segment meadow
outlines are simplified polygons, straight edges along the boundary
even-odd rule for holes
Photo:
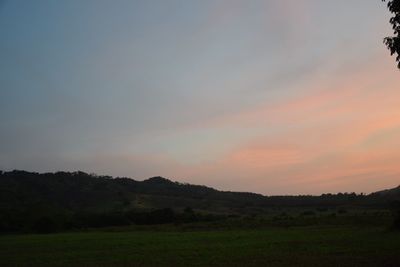
[[[155,267],[197,266],[212,267],[237,266],[400,266],[400,187],[367,195],[351,193],[325,194],[318,196],[275,196],[269,197],[251,193],[225,192],[202,186],[176,183],[161,177],[154,177],[144,181],[137,181],[125,178],[99,177],[83,173],[51,173],[41,174],[18,171],[0,173],[0,266],[120,266]]]
[[[0,237],[0,266],[141,266],[146,267],[171,266],[400,266],[400,232],[389,231],[383,227],[328,226],[274,227],[247,229],[193,230],[184,230],[172,227],[128,231],[124,229],[119,230],[115,229],[37,235],[39,234],[5,235]]]

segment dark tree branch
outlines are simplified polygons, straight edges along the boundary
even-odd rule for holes
[[[391,23],[394,34],[394,36],[384,38],[384,43],[390,51],[391,55],[395,55],[396,56],[396,60],[398,63],[398,67],[400,70],[400,0],[388,0],[387,2],[387,6],[390,12],[393,13],[393,17],[391,17],[390,22]],[[381,1],[386,2],[386,0]]]

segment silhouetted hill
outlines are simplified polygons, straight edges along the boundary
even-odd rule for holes
[[[360,195],[353,193],[325,194],[318,196],[265,196],[253,193],[219,191],[206,186],[186,184],[171,181],[162,177],[153,177],[143,181],[138,181],[128,178],[101,176],[79,172],[38,173],[22,171],[13,171],[9,172],[0,172],[0,229],[8,229],[16,225],[21,227],[26,224],[27,220],[35,221],[41,217],[63,218],[59,221],[67,221],[77,216],[89,225],[96,225],[101,222],[120,220],[120,214],[124,214],[123,221],[128,213],[132,222],[151,223],[159,222],[160,217],[165,222],[176,220],[175,212],[194,211],[204,214],[248,214],[261,213],[268,209],[278,207],[327,207],[350,206],[383,207],[396,200],[400,200],[400,187],[388,190],[381,191],[367,195]],[[183,220],[203,218],[185,214]],[[99,214],[103,214],[101,218],[95,217]],[[108,218],[103,218],[106,213]]]
[[[388,189],[380,191],[378,191],[372,194],[373,195],[377,195],[390,198],[399,198],[400,196],[400,186],[397,187],[392,189]]]
[[[142,181],[138,181],[127,178],[113,178],[106,176],[91,175],[83,172],[77,172],[35,173],[23,171],[11,171],[0,174],[0,207],[12,206],[21,208],[40,203],[69,209],[78,210],[90,209],[97,210],[123,208],[161,208],[165,207],[174,208],[183,208],[189,206],[199,209],[212,210],[222,210],[228,207],[241,207],[249,201],[255,201],[260,206],[265,199],[262,195],[250,193],[243,193],[223,192],[204,186],[185,184],[174,182],[162,177],[155,177]]]
[[[396,202],[400,202],[400,186],[397,187],[392,189],[388,189],[380,191],[375,192],[371,194],[370,193],[370,198],[374,200],[376,202],[386,202],[391,203]]]
[[[144,183],[153,184],[159,184],[168,185],[173,184],[173,182],[165,178],[160,176],[155,176],[157,177],[152,177],[147,179],[143,181]]]
[[[159,176],[142,181],[138,181],[128,178],[113,178],[109,176],[101,176],[79,172],[38,173],[22,171],[0,172],[0,208],[12,204],[20,207],[44,202],[70,209],[97,209],[113,208],[123,204],[132,208],[158,208],[162,207],[177,208],[192,206],[199,209],[212,210],[223,210],[235,208],[275,206],[305,206],[324,205],[331,206],[347,204],[382,204],[378,199],[384,199],[388,201],[400,199],[400,187],[376,192],[366,196],[353,193],[325,194],[318,196],[265,196],[253,193],[239,192],[219,191],[206,186],[178,183]],[[373,200],[381,203],[369,203],[365,200]],[[163,201],[156,201],[157,197]]]

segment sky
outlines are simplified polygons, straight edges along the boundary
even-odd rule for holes
[[[310,194],[345,192],[367,193],[400,185],[400,72],[382,41],[385,36],[391,35],[390,14],[384,3],[376,0],[172,0],[104,1],[100,0],[38,1],[2,0],[0,4],[0,170],[19,169],[41,172],[78,170],[102,175],[125,176],[140,180],[159,175],[179,182],[201,184],[223,190],[258,192],[267,195]]]

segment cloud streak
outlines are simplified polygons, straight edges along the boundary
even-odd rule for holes
[[[399,180],[400,140],[399,76],[381,41],[386,34],[387,12],[373,0],[335,1],[302,0],[266,1],[173,1],[101,3],[72,1],[56,4],[6,2],[2,8],[0,34],[4,42],[0,42],[0,120],[0,169],[24,169],[37,171],[78,170],[143,179],[157,174],[184,182],[209,185],[222,189],[252,191],[268,194],[301,194],[344,191],[368,192],[397,185]]]

